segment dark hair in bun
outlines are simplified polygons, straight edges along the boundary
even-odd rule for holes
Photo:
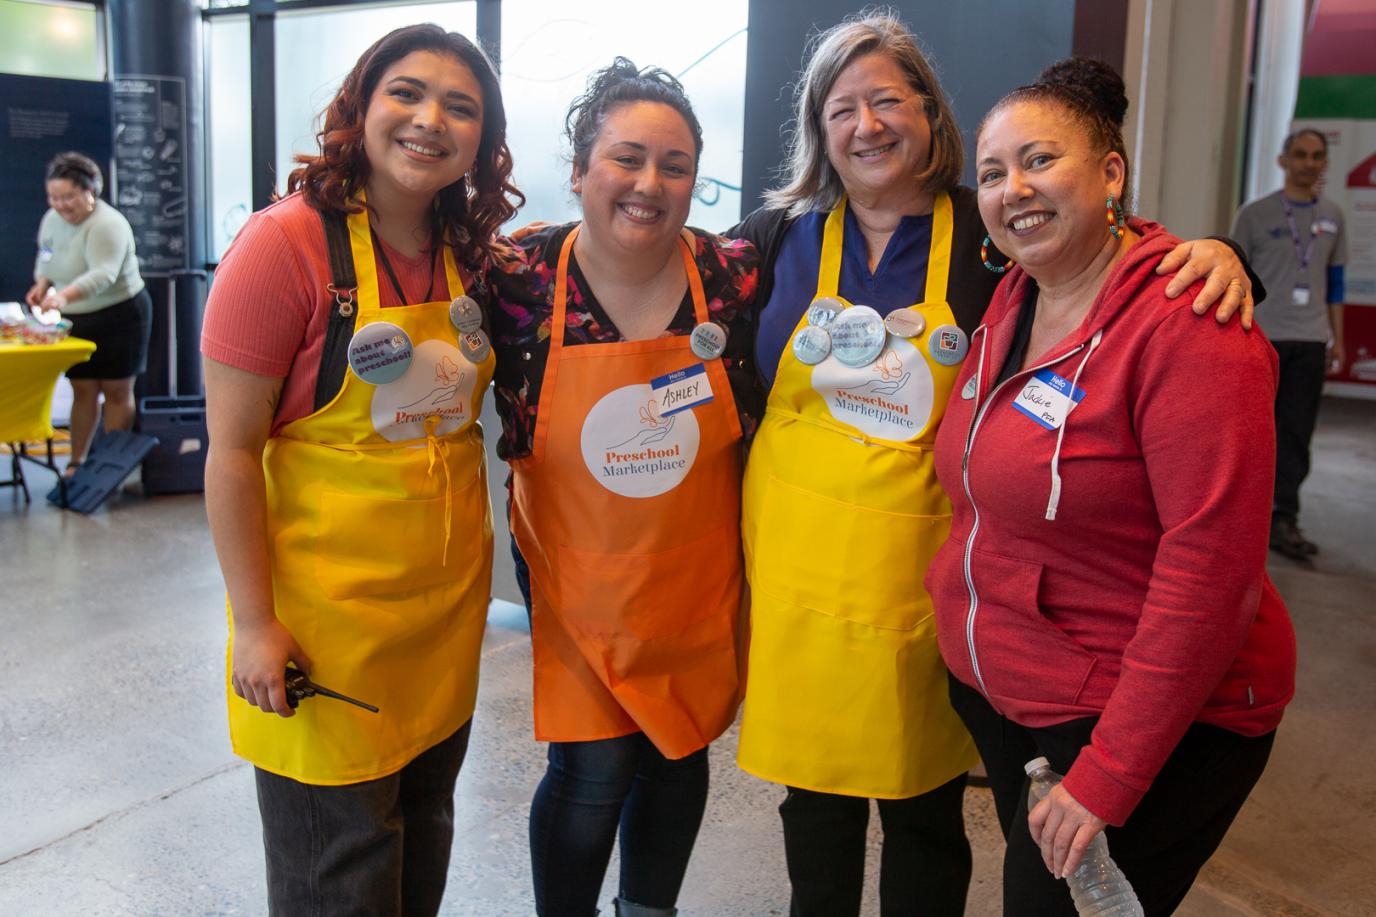
[[[104,188],[101,170],[94,160],[78,152],[69,151],[58,154],[50,161],[46,169],[45,180],[67,180],[82,190],[87,191],[98,197]]]
[[[1082,57],[1071,57],[1054,63],[1043,70],[1035,83],[1015,89],[998,102],[986,117],[980,128],[981,133],[990,116],[1006,106],[1018,102],[1036,102],[1059,105],[1085,132],[1092,148],[1103,154],[1115,152],[1121,156],[1125,165],[1122,205],[1129,212],[1131,208],[1130,176],[1128,159],[1122,133],[1122,127],[1128,104],[1123,80],[1113,68],[1100,61]]]
[[[627,58],[618,56],[611,65],[595,72],[590,78],[585,93],[573,101],[566,115],[565,134],[572,148],[573,163],[581,171],[586,171],[591,151],[610,112],[619,105],[643,101],[665,104],[679,113],[687,124],[695,144],[694,165],[696,170],[703,146],[703,131],[681,83],[665,70],[655,67],[639,68]]]

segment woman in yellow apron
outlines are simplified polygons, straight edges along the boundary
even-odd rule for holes
[[[255,765],[267,863],[270,912],[277,913],[435,914],[443,895],[451,839],[453,786],[466,749],[490,584],[492,545],[479,409],[494,363],[479,295],[494,230],[514,212],[502,101],[491,64],[469,40],[432,25],[395,30],[364,53],[326,111],[319,156],[305,157],[287,184],[292,194],[252,218],[222,261],[207,309],[203,337],[211,440],[206,483],[207,508],[229,598],[228,711],[233,749]],[[374,706],[377,712],[319,696],[305,701],[283,686],[289,664],[314,682]]]
[[[523,262],[499,280],[493,319],[499,362],[496,391],[505,429],[498,451],[512,466],[511,526],[519,554],[528,564],[534,669],[535,737],[549,743],[549,766],[531,805],[530,838],[536,909],[540,917],[593,917],[613,844],[620,834],[621,870],[614,910],[618,917],[671,916],[704,811],[708,788],[707,746],[733,722],[739,701],[738,640],[743,579],[739,534],[742,421],[735,388],[754,389],[749,360],[757,261],[753,247],[685,228],[701,147],[701,130],[680,85],[666,73],[620,60],[596,75],[567,118],[583,222],[539,230],[522,237]]]
[[[770,389],[764,418],[751,448],[743,495],[743,526],[752,627],[738,764],[750,773],[789,787],[781,810],[795,917],[850,917],[860,910],[869,801],[876,798],[884,830],[879,896],[883,915],[962,915],[971,866],[961,810],[966,771],[977,761],[973,744],[950,705],[924,578],[928,563],[948,533],[951,507],[934,474],[932,446],[954,379],[998,279],[1001,257],[980,250],[985,233],[972,190],[958,186],[963,157],[959,130],[932,70],[901,21],[878,14],[842,23],[818,38],[798,90],[798,126],[786,184],[732,233],[754,241],[764,257],[756,364]],[[1194,243],[1203,258],[1175,281],[1179,289],[1218,262],[1210,287],[1219,292],[1242,268],[1222,243]],[[1223,303],[1229,315],[1247,289],[1245,279]]]

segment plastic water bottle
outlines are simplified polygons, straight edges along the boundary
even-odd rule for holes
[[[1132,887],[1110,856],[1104,835],[1101,831],[1089,845],[1077,870],[1066,878],[1078,914],[1082,917],[1144,917],[1144,912]],[[1024,767],[1031,781],[1028,806],[1029,811],[1063,779],[1053,771],[1045,757],[1038,757],[1028,762]]]

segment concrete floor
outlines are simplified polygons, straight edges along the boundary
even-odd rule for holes
[[[0,841],[0,915],[218,915],[264,913],[263,864],[250,767],[230,755],[224,722],[222,588],[198,496],[143,499],[135,487],[89,518],[0,495]],[[1312,567],[1300,567],[1273,555],[1272,574],[1290,604],[1300,639],[1300,688],[1281,728],[1269,770],[1180,913],[1193,916],[1376,914],[1376,738],[1371,727],[1376,705],[1376,402],[1329,401],[1324,406],[1313,475],[1304,492],[1306,529],[1324,550]],[[482,685],[470,753],[457,790],[457,831],[445,915],[531,915],[525,834],[529,797],[543,769],[543,748],[531,739],[528,635],[522,610],[497,601],[485,641]],[[746,776],[733,767],[734,732],[714,749],[712,797],[680,905],[686,917],[786,914],[788,897],[777,818],[778,788]],[[997,914],[1001,847],[987,790],[970,790],[965,809],[976,861],[968,914]],[[508,557],[498,550],[496,595],[516,599]],[[873,868],[864,913],[877,914]],[[47,489],[50,475],[30,471],[35,490]]]

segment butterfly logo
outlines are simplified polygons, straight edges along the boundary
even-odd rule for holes
[[[653,429],[658,427],[663,423],[663,419],[659,414],[658,404],[656,400],[651,398],[644,407],[643,405],[639,410],[640,423],[648,428]]]
[[[879,373],[884,382],[899,379],[903,369],[903,365],[897,354],[891,350],[887,350],[874,365],[875,371]]]
[[[453,384],[459,381],[462,374],[460,368],[447,354],[441,362],[436,364],[435,381],[441,384]]]

